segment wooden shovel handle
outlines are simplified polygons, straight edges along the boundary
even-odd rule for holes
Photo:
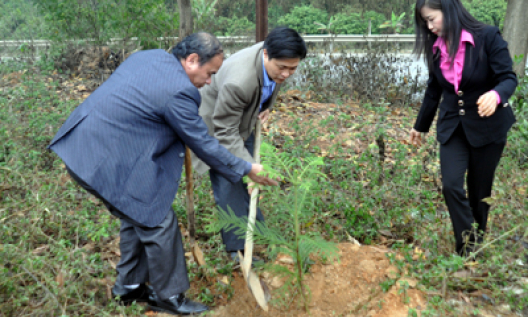
[[[191,153],[190,149],[186,146],[185,159],[186,186],[186,202],[187,212],[188,228],[190,239],[191,248],[194,244],[195,238],[195,221],[194,198],[194,184],[192,174],[192,166]]]
[[[249,209],[248,222],[248,229],[246,235],[244,254],[244,260],[242,264],[243,269],[245,272],[249,272],[251,268],[252,261],[253,245],[253,229],[256,221],[257,205],[259,190],[256,186],[251,193],[251,197]],[[257,119],[256,127],[255,132],[254,147],[254,151],[253,156],[256,163],[260,163],[260,154],[261,132],[261,126],[260,119]]]

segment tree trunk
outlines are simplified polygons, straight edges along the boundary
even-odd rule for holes
[[[195,221],[194,198],[193,191],[194,193],[194,185],[192,173],[191,156],[190,149],[186,146],[185,162],[186,182],[186,193],[187,191],[186,199],[188,227],[190,238],[190,242],[193,252],[195,249]],[[180,15],[179,41],[183,40],[184,38],[193,33],[193,22],[191,0],[178,0],[179,13]]]
[[[264,41],[268,33],[268,0],[257,0],[256,3],[256,43]]]
[[[193,33],[193,22],[192,11],[191,0],[178,0],[179,14],[180,23],[179,34],[179,39],[180,41],[187,36]]]
[[[524,76],[528,52],[528,20],[525,15],[528,11],[528,1],[524,0],[508,0],[507,9],[504,25],[504,37],[508,44],[509,50],[512,57],[523,55],[525,55],[520,63],[514,64],[514,70],[518,76]]]

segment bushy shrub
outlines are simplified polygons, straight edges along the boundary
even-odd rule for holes
[[[31,2],[25,1],[4,0],[0,4],[0,38],[4,40],[17,39],[22,39],[26,40],[33,39],[38,39],[47,35],[48,29],[46,26],[43,16],[39,14],[37,6]]]
[[[316,25],[315,22],[326,24],[328,21],[328,14],[326,11],[309,6],[303,5],[305,6],[301,6],[293,8],[291,12],[287,14],[278,20],[278,24],[281,25],[287,26],[296,30],[300,33],[309,34],[320,34],[322,30],[319,30],[320,26]]]
[[[510,103],[514,110],[517,120],[508,136],[508,141],[510,146],[506,148],[508,155],[514,156],[521,166],[528,166],[528,150],[526,147],[526,142],[528,138],[528,76],[524,76],[519,78],[519,83],[514,94],[510,99]],[[528,71],[527,67],[526,71]]]
[[[339,13],[334,16],[336,21],[334,24],[334,32],[337,34],[367,34],[368,28],[368,24],[369,18],[371,21],[371,32],[374,34],[379,34],[380,30],[379,26],[385,21],[384,15],[373,11],[368,11],[364,13],[362,18],[361,13],[355,12],[351,13],[343,12]]]
[[[254,35],[256,27],[254,22],[249,21],[247,17],[237,17],[235,16],[231,18],[223,17],[218,17],[216,24],[216,28],[217,30],[213,33],[217,36],[237,36]]]
[[[77,39],[93,39],[96,44],[101,44],[112,38],[123,38],[138,37],[144,48],[151,48],[157,37],[164,36],[175,36],[179,22],[179,17],[177,13],[167,10],[164,0],[102,0],[95,2],[84,0],[65,0],[61,1],[49,0],[41,0],[40,5],[52,32],[52,39],[59,41]]]

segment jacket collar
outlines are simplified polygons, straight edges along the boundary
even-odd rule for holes
[[[259,87],[262,87],[264,84],[263,64],[263,43],[265,42],[260,42],[255,45],[260,45],[260,48],[256,56],[255,63],[255,67],[257,74],[258,79]]]
[[[438,37],[433,45],[432,50],[433,48],[433,53],[436,53],[439,48],[441,52],[445,54],[447,53],[447,46],[444,39],[442,37]],[[474,46],[475,44],[473,35],[464,29],[463,29],[461,33],[460,41],[460,45],[465,45],[463,44],[469,43]]]
[[[483,43],[481,32],[477,32],[472,36],[473,40],[473,43],[467,41],[460,44],[466,46],[464,65],[461,82],[458,89],[462,90],[467,82],[470,78],[478,64],[479,56],[479,52],[481,51]],[[446,80],[442,73],[439,66],[440,60],[440,53],[437,49],[435,52],[434,66],[434,70],[438,79],[445,85],[454,86]]]

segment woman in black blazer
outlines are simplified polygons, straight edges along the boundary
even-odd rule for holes
[[[410,140],[413,145],[421,145],[421,133],[428,132],[438,108],[440,109],[437,121],[437,138],[440,144],[440,158],[443,192],[453,225],[456,242],[456,252],[464,257],[475,250],[475,245],[481,243],[486,229],[489,207],[482,199],[490,196],[495,171],[506,143],[507,132],[515,121],[514,113],[508,103],[508,99],[513,93],[517,84],[517,78],[512,69],[512,61],[506,44],[497,28],[483,24],[470,15],[459,0],[417,0],[415,9],[416,35],[415,54],[424,55],[429,68],[429,78],[423,102],[414,126],[410,133]],[[463,185],[466,174],[467,196]]]

